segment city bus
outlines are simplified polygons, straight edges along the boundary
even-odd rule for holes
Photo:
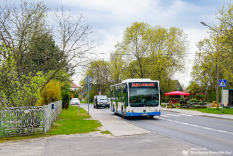
[[[110,95],[110,102],[111,100],[110,108],[115,114],[119,114],[123,116],[123,118],[125,118],[131,116],[147,116],[151,118],[152,118],[156,115],[161,115],[161,110],[160,93],[161,93],[159,81],[148,79],[127,79],[118,84],[112,85],[110,87],[111,94]]]

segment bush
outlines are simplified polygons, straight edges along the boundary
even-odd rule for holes
[[[161,107],[166,107],[166,104],[161,104]]]
[[[70,98],[70,94],[66,93],[62,95],[62,99],[63,97],[62,102],[62,108],[66,108],[66,102],[67,104],[67,108],[69,108]]]
[[[48,105],[52,99],[52,103],[53,102],[57,101],[61,99],[61,83],[59,81],[55,80],[52,80],[47,84],[46,85],[42,91],[40,95],[41,99],[39,103],[36,105],[41,105],[41,106],[45,104],[46,105]]]
[[[209,102],[217,101],[216,100],[216,91],[211,92],[208,96],[209,98]],[[219,101],[221,101],[221,91],[219,91]]]

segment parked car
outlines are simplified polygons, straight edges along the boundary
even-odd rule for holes
[[[102,107],[109,108],[110,104],[110,103],[106,95],[95,95],[94,97],[93,104],[94,109],[95,108]]]
[[[70,104],[72,105],[76,105],[80,104],[80,100],[77,98],[72,98]]]

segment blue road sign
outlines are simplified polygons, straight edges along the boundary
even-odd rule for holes
[[[227,82],[226,79],[220,79],[219,82],[219,87],[226,87]]]

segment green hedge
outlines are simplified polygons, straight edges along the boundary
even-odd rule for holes
[[[66,93],[67,94],[63,94],[62,97],[63,98],[62,101],[62,108],[66,108],[66,102],[67,104],[67,108],[69,108],[70,100],[70,94]]]

